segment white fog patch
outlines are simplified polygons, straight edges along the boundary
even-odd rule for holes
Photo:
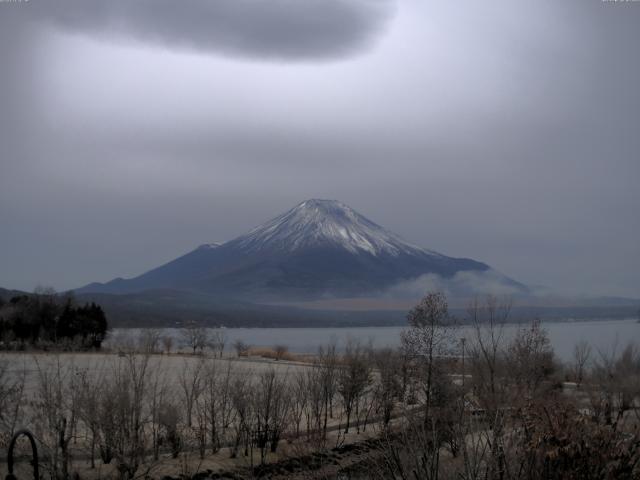
[[[441,291],[450,297],[485,295],[509,296],[523,293],[523,287],[515,283],[500,273],[494,270],[488,270],[483,272],[473,271],[461,271],[449,278],[434,274],[426,274],[412,280],[400,282],[390,288],[385,292],[386,296],[393,298],[409,298],[420,297],[429,291]]]

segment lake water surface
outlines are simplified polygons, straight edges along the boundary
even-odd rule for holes
[[[286,345],[290,351],[298,353],[315,353],[319,347],[335,340],[340,348],[350,339],[356,339],[366,343],[370,342],[375,348],[400,346],[400,334],[406,327],[356,327],[334,328],[226,328],[227,348],[231,350],[233,342],[240,340],[252,346],[263,346]],[[611,352],[616,347],[618,351],[631,342],[640,343],[640,324],[635,319],[625,320],[575,321],[569,322],[543,322],[543,326],[548,332],[551,343],[558,358],[562,360],[570,360],[575,344],[584,340],[592,346],[595,355],[599,351]],[[471,327],[462,325],[455,334],[459,338],[464,337],[471,338]],[[505,337],[512,335],[523,325],[506,325],[505,330]],[[176,329],[166,329],[167,333],[180,339],[180,332]]]

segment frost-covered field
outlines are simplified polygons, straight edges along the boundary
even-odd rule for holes
[[[297,362],[268,360],[256,357],[215,359],[213,355],[114,353],[1,353],[0,358],[0,475],[5,473],[6,465],[4,455],[12,432],[27,427],[36,436],[44,464],[54,474],[64,468],[64,462],[91,478],[117,477],[116,467],[124,463],[139,472],[147,468],[178,475],[187,462],[190,468],[202,468],[203,461],[212,468],[234,468],[260,459],[278,458],[292,448],[284,439],[303,442],[318,441],[319,431],[323,432],[322,443],[336,443],[351,437],[344,432],[345,411],[337,393],[335,356],[323,367]],[[370,389],[361,393],[359,410],[351,414],[351,424],[359,433],[362,421],[373,421],[373,383]]]
[[[128,359],[115,353],[39,353],[1,352],[0,357],[0,363],[5,365],[7,375],[11,378],[18,378],[24,374],[27,391],[31,391],[35,388],[41,373],[55,369],[59,364],[62,370],[72,369],[77,372],[85,372],[95,377],[105,376],[111,374],[125,363]],[[169,384],[178,385],[180,378],[187,371],[193,371],[200,362],[204,361],[209,365],[215,365],[221,370],[225,370],[230,367],[233,376],[256,377],[261,373],[273,369],[279,377],[287,376],[301,370],[311,368],[300,363],[280,361],[275,361],[254,357],[241,359],[230,357],[219,359],[208,356],[203,357],[184,354],[158,355],[150,355],[148,364],[146,368],[149,375],[156,372],[162,372],[163,378]]]

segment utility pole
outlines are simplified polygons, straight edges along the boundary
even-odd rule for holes
[[[465,379],[465,350],[466,338],[462,337],[460,341],[461,341],[462,353],[462,386],[464,389]]]

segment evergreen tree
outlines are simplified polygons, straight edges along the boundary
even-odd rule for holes
[[[14,339],[23,344],[35,344],[42,341],[58,343],[64,340],[75,340],[83,349],[100,348],[108,329],[108,323],[103,308],[93,302],[77,307],[71,297],[61,298],[50,291],[33,295],[22,295],[11,298],[8,303],[0,304],[0,338]]]

